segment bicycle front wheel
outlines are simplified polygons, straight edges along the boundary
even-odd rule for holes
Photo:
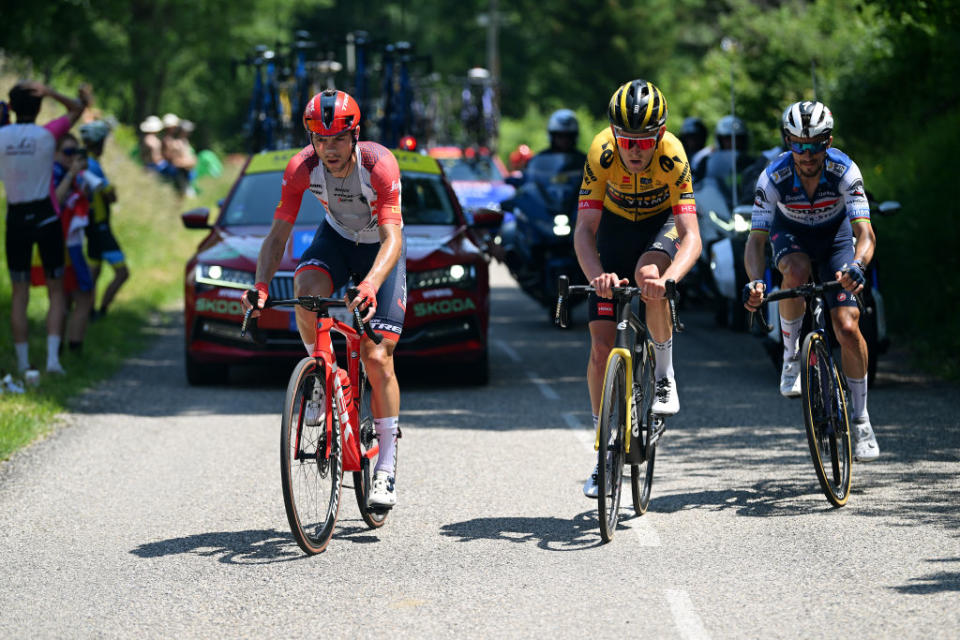
[[[382,527],[389,513],[389,509],[370,509],[367,503],[372,485],[372,459],[365,457],[361,457],[361,471],[353,473],[355,494],[361,516],[369,528],[377,528]],[[359,416],[359,437],[365,448],[371,446],[375,438],[375,433],[370,398],[371,390],[361,364],[361,371],[358,391],[360,395]]]
[[[290,528],[297,543],[304,552],[311,555],[324,551],[332,536],[338,514],[342,484],[342,447],[339,422],[334,419],[332,424],[326,424],[325,413],[327,391],[323,365],[309,357],[302,360],[295,369],[288,384],[282,420],[281,441],[281,475],[284,503]],[[307,424],[308,403],[319,402],[319,424]]]
[[[816,473],[823,493],[834,506],[843,506],[848,501],[851,482],[852,456],[847,408],[839,373],[829,353],[829,347],[822,333],[810,332],[804,340],[802,348],[804,366],[802,373],[802,395],[804,399],[804,417],[808,442]]]
[[[655,378],[653,345],[648,341],[644,341],[644,352],[635,355],[639,360],[635,373],[634,401],[636,405],[636,424],[632,425],[631,457],[642,453],[642,460],[637,464],[631,464],[631,482],[633,505],[638,517],[646,512],[651,495],[656,449],[656,444],[650,442],[653,431],[653,421],[652,406],[655,390]],[[641,449],[634,454],[632,450],[635,445]]]
[[[604,382],[599,425],[598,474],[598,509],[601,537],[606,542],[612,540],[618,523],[619,508],[624,460],[624,440],[626,421],[626,379],[627,363],[621,354],[613,353],[608,361]]]

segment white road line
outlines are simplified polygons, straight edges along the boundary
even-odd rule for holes
[[[550,400],[559,400],[558,394],[546,383],[534,373],[528,370],[525,375],[536,385],[544,397]]]
[[[505,352],[508,357],[515,363],[521,362],[521,357],[515,350],[502,340],[495,340],[495,342],[500,349]]]
[[[667,589],[666,595],[675,623],[682,637],[686,640],[708,640],[709,636],[694,608],[691,598],[686,591],[675,589]]]
[[[567,425],[575,432],[578,438],[585,448],[592,452],[594,449],[595,435],[588,431],[575,416],[573,412],[564,412],[562,416]]]
[[[641,546],[648,547],[661,547],[661,541],[659,536],[652,523],[650,516],[646,515],[641,517],[634,517],[628,521],[629,527],[635,534]],[[632,500],[630,497],[630,481],[628,477],[628,473],[625,468],[624,487],[624,494],[621,499],[621,505],[624,498],[629,502],[627,509],[633,511]]]

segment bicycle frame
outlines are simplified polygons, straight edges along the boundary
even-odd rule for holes
[[[617,329],[615,343],[608,356],[603,370],[606,371],[611,359],[616,355],[622,356],[627,363],[626,372],[626,388],[632,391],[634,370],[633,355],[633,342],[642,341],[647,331],[645,325],[632,310],[629,298],[616,297]],[[635,414],[633,392],[627,394],[626,403],[626,433],[631,433],[633,428],[633,419]],[[594,450],[599,452],[600,444],[600,426],[598,422],[595,438]],[[625,438],[625,453],[629,455],[631,438]],[[603,406],[603,389],[601,389],[601,406]]]
[[[379,451],[378,443],[374,443],[366,449],[360,439],[359,426],[361,395],[359,369],[360,371],[359,347],[362,337],[353,327],[335,318],[318,316],[316,326],[316,345],[311,357],[316,358],[323,367],[327,389],[333,392],[326,394],[326,455],[330,456],[333,426],[333,419],[338,421],[344,444],[343,451],[343,471],[361,471],[361,457],[372,459]],[[338,372],[339,368],[330,333],[333,329],[346,338],[347,366],[348,380],[355,391],[350,404],[347,403]]]

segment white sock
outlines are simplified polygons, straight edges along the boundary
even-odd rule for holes
[[[59,358],[59,348],[61,341],[61,336],[57,335],[48,335],[47,340],[47,367],[48,369],[60,367]]]
[[[29,368],[28,342],[23,342],[21,343],[15,343],[15,348],[19,371],[22,372]]]
[[[856,379],[847,377],[847,381],[850,392],[851,400],[851,413],[850,418],[854,420],[859,420],[867,417],[867,393],[868,387],[867,376],[860,379]]]
[[[653,341],[655,349],[655,378],[659,380],[664,377],[674,378],[674,371],[672,357],[672,337],[663,343]]]
[[[396,463],[397,453],[398,416],[382,418],[374,418],[374,425],[379,441],[379,453],[374,472],[384,471],[390,476],[394,476]]]
[[[315,347],[315,343],[308,343],[310,344],[303,342],[305,343],[303,343],[306,349],[308,355],[312,355]]]
[[[801,327],[803,319],[802,315],[798,318],[794,320],[786,320],[781,314],[780,318],[784,349],[784,360],[792,359],[796,357],[798,352]]]

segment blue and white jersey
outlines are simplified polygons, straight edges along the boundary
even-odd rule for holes
[[[812,199],[808,197],[796,172],[791,152],[785,152],[775,159],[764,171],[758,179],[752,216],[752,231],[769,232],[772,220],[777,212],[791,223],[810,228],[834,226],[845,213],[852,223],[857,220],[869,220],[870,214],[861,173],[856,164],[845,153],[833,148],[828,148],[821,178]]]

